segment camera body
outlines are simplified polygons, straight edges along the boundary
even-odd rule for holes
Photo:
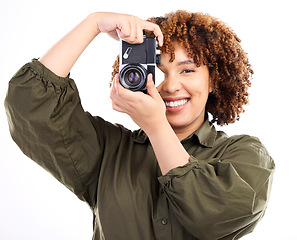
[[[155,69],[157,64],[160,64],[160,57],[161,51],[157,49],[158,43],[155,37],[148,37],[144,36],[144,41],[140,44],[131,44],[121,40],[120,49],[120,54],[119,58],[120,62],[119,69],[119,80],[122,86],[130,90],[135,91],[141,91],[145,93],[147,92],[146,89],[147,75],[152,73],[153,77],[153,81],[155,82]]]

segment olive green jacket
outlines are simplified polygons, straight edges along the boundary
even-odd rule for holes
[[[109,123],[98,117],[94,117],[83,110],[75,83],[72,79],[58,77],[35,59],[21,68],[11,80],[5,102],[9,125],[12,137],[24,153],[44,168],[82,200],[88,203],[94,213],[94,232],[93,239],[122,240],[150,240],[157,239],[179,240],[198,239],[202,240],[229,239],[237,239],[252,231],[265,212],[272,182],[274,163],[267,151],[258,139],[245,135],[228,137],[225,133],[216,130],[208,120],[194,133],[181,142],[191,156],[188,164],[171,170],[166,175],[162,175],[152,147],[147,136],[142,130],[130,131],[121,126]]]

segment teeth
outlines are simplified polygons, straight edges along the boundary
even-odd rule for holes
[[[187,100],[177,100],[179,101],[175,101],[165,102],[165,105],[168,107],[177,107],[183,105],[189,101]]]

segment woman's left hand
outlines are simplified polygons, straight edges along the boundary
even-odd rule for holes
[[[147,90],[148,94],[144,94],[143,92],[136,92],[126,89],[120,84],[119,79],[119,74],[116,74],[113,80],[112,88],[110,96],[112,103],[113,109],[120,112],[127,113],[138,126],[148,134],[151,132],[153,132],[165,122],[167,122],[166,115],[166,108],[164,102],[156,88],[152,79],[152,74],[149,74],[147,78]]]

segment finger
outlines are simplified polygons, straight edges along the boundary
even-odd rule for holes
[[[116,30],[116,32],[112,32],[108,34],[114,39],[118,41],[120,40],[120,31],[117,27]]]
[[[114,83],[113,81],[110,93],[110,98],[113,102],[115,100],[116,92],[114,84]]]
[[[121,39],[125,39],[129,38],[129,37],[131,34],[130,22],[128,21],[125,21],[121,22],[119,26],[118,26],[116,30],[118,34],[118,35]]]
[[[118,73],[114,78],[112,84],[112,88],[110,93],[110,97],[112,101],[112,104],[115,104],[116,106],[121,108],[122,110],[123,108],[123,104],[124,102],[122,98],[118,93],[119,86],[117,86]]]
[[[119,95],[119,91],[120,91],[122,86],[119,81],[119,74],[116,74],[114,80],[113,85],[114,83],[115,92],[118,96]]]
[[[157,37],[159,44],[159,46],[162,46],[163,44],[163,35],[161,30],[159,26],[156,24],[146,21],[144,21],[143,24],[142,28],[145,30],[153,32],[156,37]]]
[[[159,97],[159,94],[153,81],[153,75],[151,74],[149,74],[147,78],[147,90],[149,95],[155,99],[157,97]]]
[[[136,37],[138,41],[138,43],[143,43],[143,30],[140,23],[138,21],[137,28],[137,33],[136,31],[137,36]]]
[[[132,98],[134,92],[123,87],[119,81],[119,74],[116,74],[114,79],[113,84],[115,90],[116,98],[118,98],[120,101],[125,102],[123,101],[128,102],[133,101]]]
[[[127,40],[131,43],[134,43],[138,40],[136,39],[137,33],[137,27],[134,22],[130,20],[129,22],[130,28],[130,35],[129,35]]]
[[[138,44],[142,43],[143,41],[143,33],[142,24],[141,24],[143,20],[142,20],[137,17],[132,17],[130,21],[131,35],[131,40],[130,38],[131,43]]]
[[[112,88],[110,94],[110,98],[112,101],[112,108],[117,111],[120,112],[124,112],[123,108],[118,104],[122,104],[122,102],[117,93],[116,92],[116,88],[115,86],[116,76],[113,81]]]
[[[112,92],[113,90],[116,94],[116,81],[119,77],[119,73],[115,74],[115,75],[112,81],[112,87],[111,85]]]
[[[141,43],[143,42],[143,36],[138,33],[143,31],[139,29],[139,19],[135,17],[131,16],[130,16],[125,23],[122,24],[122,27],[117,30],[119,37],[123,40],[132,44]]]

